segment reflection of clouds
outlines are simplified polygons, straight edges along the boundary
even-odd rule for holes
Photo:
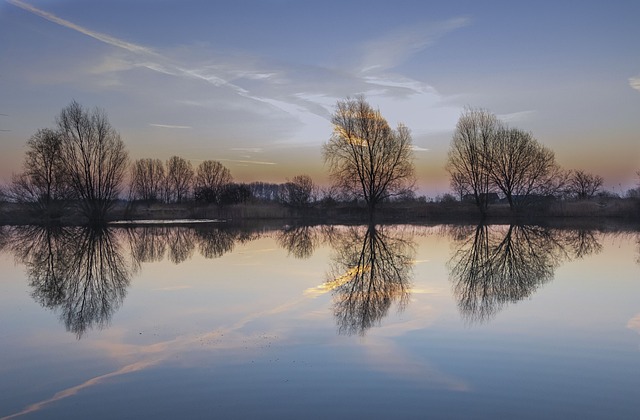
[[[63,390],[57,393],[52,397],[30,405],[21,411],[2,418],[4,419],[10,419],[36,412],[48,405],[75,395],[84,390],[92,387],[115,377],[125,374],[131,373],[145,369],[156,363],[149,361],[146,362],[134,363],[126,366],[116,371],[112,372],[92,378],[78,385]]]
[[[194,350],[224,351],[225,358],[251,358],[267,342],[285,341],[289,338],[288,328],[283,328],[275,322],[268,334],[258,335],[246,332],[247,325],[255,321],[262,321],[274,316],[283,316],[289,319],[300,319],[313,320],[326,315],[326,311],[306,310],[310,299],[317,295],[301,294],[264,310],[255,310],[226,325],[204,333],[186,334],[148,344],[134,344],[126,343],[134,332],[124,329],[111,328],[89,343],[97,354],[103,352],[117,361],[119,366],[111,372],[91,378],[77,385],[64,389],[50,397],[29,406],[15,416],[42,410],[51,404],[98,386],[119,376],[152,368],[160,364],[166,363]],[[428,307],[418,317],[389,325],[379,329],[367,338],[368,342],[363,346],[361,341],[349,341],[365,353],[365,363],[370,364],[370,369],[416,381],[427,388],[435,388],[457,390],[466,388],[464,384],[433,367],[426,361],[395,346],[394,339],[410,331],[422,329],[429,325],[436,316]],[[132,228],[128,229],[115,229],[120,240],[130,245],[133,255],[146,256],[159,262],[158,255],[167,255],[156,250],[140,250],[140,242],[150,238],[163,236],[151,228]],[[384,244],[398,251],[393,242],[404,238],[408,242],[398,248],[406,251],[413,246],[409,235],[401,230],[379,228],[375,236],[386,238]],[[353,234],[350,227],[337,233],[332,229],[322,228],[322,235],[332,233],[335,244],[344,244],[343,235]],[[411,266],[415,263],[410,251],[400,257],[388,255],[386,251],[379,255],[402,261],[405,266]],[[193,233],[186,236],[192,237],[195,243],[217,233],[215,228],[208,232]],[[258,237],[257,233],[240,233],[232,235],[240,241],[248,241]],[[328,293],[337,289],[323,284],[311,289]],[[154,242],[157,247],[166,251],[168,245]],[[157,227],[161,231],[186,228]],[[155,290],[176,290],[182,287],[169,287]],[[273,252],[268,243],[264,251]],[[150,339],[146,333],[138,339]],[[366,229],[359,229],[359,234],[366,234]],[[185,363],[186,358],[180,357],[181,363]]]
[[[385,373],[391,376],[400,377],[417,383],[428,389],[445,389],[453,391],[468,391],[470,386],[461,379],[445,373],[440,370],[421,358],[404,350],[394,340],[388,339],[379,339],[375,338],[372,340],[369,339],[366,346],[363,346],[364,354],[373,370],[377,370]]]
[[[416,313],[409,319],[380,327],[366,337],[366,344],[363,348],[365,358],[373,370],[379,371],[394,377],[401,377],[411,381],[427,389],[445,389],[455,391],[466,391],[471,387],[461,379],[448,374],[442,371],[417,354],[413,354],[406,351],[397,344],[397,338],[404,336],[411,332],[424,330],[433,324],[438,315],[434,309],[429,306],[425,306],[417,309]]]

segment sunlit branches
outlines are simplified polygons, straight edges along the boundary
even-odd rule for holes
[[[372,213],[376,205],[386,199],[412,188],[414,171],[412,141],[409,129],[401,124],[396,130],[392,130],[379,111],[375,110],[365,101],[364,97],[360,96],[354,99],[348,98],[337,103],[332,119],[334,126],[333,135],[323,148],[324,161],[328,164],[331,178],[335,185],[345,193],[363,199]]]

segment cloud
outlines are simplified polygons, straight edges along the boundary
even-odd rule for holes
[[[219,161],[235,163],[244,164],[266,165],[277,165],[277,163],[273,162],[259,161],[249,160],[245,160],[225,159],[216,159]]]
[[[630,87],[636,90],[640,91],[640,75],[637,76],[629,78],[629,83]]]
[[[165,74],[203,80],[216,86],[225,86],[235,90],[238,94],[249,97],[246,90],[227,81],[218,75],[214,74],[208,68],[196,68],[192,69],[181,66],[172,62],[170,59],[148,47],[123,40],[109,35],[94,31],[76,24],[33,6],[20,0],[7,0],[10,4],[41,17],[49,21],[73,30],[107,44],[127,51],[139,57],[144,57],[146,60],[137,65]]]
[[[639,313],[629,320],[627,324],[627,328],[634,330],[640,333],[640,313]]]
[[[465,17],[460,17],[441,22],[426,24],[422,23],[408,28],[404,28],[368,42],[364,46],[365,52],[360,65],[360,72],[365,73],[382,71],[396,67],[410,57],[436,42],[441,37],[450,32],[470,24],[470,19]]]
[[[412,150],[418,152],[426,152],[430,150],[431,149],[421,147],[416,145],[412,145]]]
[[[160,124],[150,123],[149,125],[153,127],[163,128],[172,129],[189,129],[193,128],[191,126],[175,125]]]
[[[521,122],[529,120],[532,116],[536,114],[536,110],[529,110],[525,111],[522,111],[505,114],[497,115],[498,119],[504,122],[511,123]]]
[[[162,80],[162,97],[175,98],[171,104],[202,108],[219,116],[215,122],[220,134],[251,141],[260,138],[263,142],[265,131],[282,144],[320,144],[331,131],[330,120],[336,101],[349,95],[364,94],[373,106],[380,107],[389,122],[403,121],[419,135],[430,132],[448,130],[459,116],[459,107],[445,106],[442,97],[430,84],[388,71],[436,41],[444,35],[469,23],[469,18],[457,18],[396,31],[366,43],[356,66],[343,63],[334,68],[298,63],[282,62],[259,56],[260,52],[225,54],[210,50],[202,44],[178,46],[161,50],[125,40],[81,26],[18,0],[8,0],[12,4],[35,15],[116,48],[87,69],[93,87],[126,89],[145,96],[145,101],[160,94],[157,83],[151,83],[149,74],[140,74],[141,70],[176,78],[172,81]],[[189,127],[153,123],[152,127],[177,129]],[[246,127],[247,114],[253,115],[253,128]],[[205,83],[216,90],[213,94],[197,82]],[[153,108],[146,118],[153,119]],[[77,83],[79,75],[75,75],[73,83]]]
[[[263,152],[263,148],[257,147],[238,147],[234,148],[229,149],[233,151],[238,151],[250,153],[261,153]]]
[[[10,4],[32,13],[52,22],[84,34],[100,41],[135,53],[139,53],[149,55],[159,55],[152,50],[146,47],[125,41],[119,39],[108,35],[93,31],[56,16],[50,13],[37,8],[20,0],[7,0]]]

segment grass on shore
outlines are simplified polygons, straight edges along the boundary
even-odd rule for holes
[[[504,203],[490,205],[487,214],[484,219],[473,203],[461,202],[402,202],[384,203],[377,209],[375,220],[381,222],[464,222],[529,220],[614,218],[640,222],[640,200],[634,199],[609,198],[574,201],[559,200],[537,204],[514,212]],[[184,203],[136,203],[118,202],[108,216],[108,221],[119,220],[219,219],[232,221],[249,220],[296,220],[312,223],[364,223],[369,221],[369,216],[365,208],[352,203],[336,203],[332,205],[317,205],[304,209],[294,209],[285,207],[277,203],[262,202],[222,206],[190,202]],[[74,225],[83,223],[83,216],[77,211],[71,210],[52,218],[47,218],[16,203],[0,203],[0,224],[45,224],[50,222]]]

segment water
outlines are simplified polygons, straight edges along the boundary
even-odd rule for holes
[[[330,226],[242,229],[216,223],[204,226],[117,227],[99,232],[73,228],[3,227],[0,233],[0,417],[37,418],[595,418],[640,419],[640,234],[635,229],[566,229],[531,226]]]

